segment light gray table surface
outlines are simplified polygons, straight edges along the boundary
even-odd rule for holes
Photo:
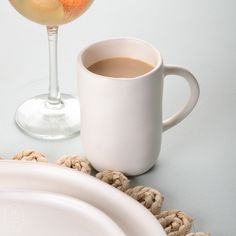
[[[236,40],[236,2],[232,0],[221,1],[217,0],[180,0],[176,1],[166,0],[149,0],[145,1],[131,0],[112,1],[102,0],[96,0],[90,10],[79,19],[68,25],[61,27],[59,41],[60,85],[63,92],[76,94],[76,56],[83,47],[95,41],[110,37],[128,36],[141,38],[151,43],[160,50],[166,63],[181,65],[191,70],[198,79],[201,90],[201,95],[197,106],[188,118],[180,124],[163,134],[162,149],[157,164],[152,170],[145,174],[132,179],[133,185],[146,185],[159,189],[165,197],[164,209],[180,208],[194,218],[194,230],[211,232],[213,236],[232,236],[236,234],[236,172],[236,157],[235,153],[236,141]],[[31,138],[20,132],[14,123],[14,113],[18,105],[28,98],[38,94],[47,92],[48,81],[47,77],[48,61],[46,30],[42,26],[32,23],[21,16],[11,7],[8,1],[4,0],[0,2],[0,149],[0,155],[9,158],[18,151],[28,148],[39,150],[45,154],[51,162],[55,161],[58,157],[64,154],[78,154],[83,152],[80,137],[54,142],[43,141]],[[186,100],[188,96],[188,87],[184,80],[175,77],[171,77],[165,80],[164,103],[164,118],[178,110]]]

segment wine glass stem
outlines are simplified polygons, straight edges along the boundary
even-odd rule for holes
[[[58,30],[58,26],[47,26],[48,39],[49,47],[49,90],[48,101],[48,105],[53,108],[58,108],[62,105],[61,96],[59,89],[58,75],[57,58],[57,46]]]

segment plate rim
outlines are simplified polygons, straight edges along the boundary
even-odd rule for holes
[[[16,182],[25,177],[35,176],[28,181],[35,181],[39,184],[36,180],[41,180],[40,184],[44,186],[42,190],[40,186],[40,191],[45,191],[60,193],[84,200],[83,197],[76,196],[76,189],[71,189],[78,187],[83,190],[89,191],[91,196],[85,198],[87,203],[94,205],[96,201],[97,205],[94,206],[101,210],[114,220],[117,225],[126,233],[127,231],[131,232],[135,231],[137,236],[142,235],[141,231],[152,233],[147,235],[152,235],[157,232],[159,236],[166,236],[166,233],[156,218],[141,204],[126,194],[108,184],[101,181],[94,177],[79,171],[66,167],[59,166],[53,163],[44,163],[24,161],[6,160],[0,160],[0,183],[2,182],[4,176],[18,176],[15,180]],[[54,190],[55,186],[48,186],[50,181],[56,181],[57,183],[64,182],[64,190]],[[121,217],[124,216],[131,215],[129,220],[135,221],[139,225],[144,225],[137,230],[132,224],[128,223]],[[91,197],[94,193],[96,197],[103,196],[104,204]],[[110,203],[117,211],[111,211],[107,204]],[[1,189],[10,190],[5,185],[0,184],[0,191]],[[116,206],[119,205],[123,206],[122,210]],[[32,190],[37,186],[31,186]],[[42,180],[46,181],[42,184]],[[136,214],[132,214],[134,210]],[[142,215],[142,219],[138,217]],[[31,183],[26,182],[26,185]],[[112,217],[118,218],[116,220]],[[15,182],[11,184],[17,184]],[[83,192],[79,193],[83,195]],[[62,191],[67,191],[66,193]]]

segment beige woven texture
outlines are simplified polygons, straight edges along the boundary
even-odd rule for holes
[[[18,153],[14,156],[11,158],[14,160],[31,161],[36,162],[47,162],[47,160],[45,156],[41,153],[33,150],[24,150]]]
[[[192,219],[183,212],[179,210],[173,209],[175,210],[163,211],[161,213],[161,209],[164,199],[164,198],[160,192],[152,188],[143,186],[137,186],[133,188],[129,188],[129,180],[123,173],[116,171],[106,170],[96,174],[96,177],[101,180],[126,193],[147,208],[159,221],[168,236],[210,236],[210,234],[201,232],[194,233],[190,233],[192,225]],[[84,159],[79,156],[75,156],[67,155],[68,156],[63,156],[56,161],[57,165],[63,166],[77,170],[87,174],[91,174],[92,167],[89,161]],[[18,153],[11,158],[14,160],[31,161],[38,162],[47,162],[46,157],[42,153],[32,150],[25,150]],[[0,157],[0,161],[5,158]]]
[[[96,174],[96,178],[97,178],[103,181],[124,192],[128,189],[129,185],[129,181],[128,179],[123,173],[115,171],[106,170],[101,172],[100,172]]]
[[[160,214],[155,217],[157,218],[164,229],[168,236],[185,236],[190,232],[192,225],[192,219],[183,212],[179,210],[177,210],[173,209],[175,210],[165,211],[161,212]]]
[[[140,186],[136,186],[136,187],[128,189],[126,192],[126,193],[139,202],[144,206],[151,211],[152,214],[156,215],[160,213],[164,198],[160,192],[152,188],[148,187]]]
[[[192,233],[185,235],[188,236],[211,236],[209,235],[211,234],[202,232],[198,232],[196,233]]]
[[[91,174],[92,169],[91,165],[89,161],[84,159],[79,156],[63,156],[55,162],[61,166],[63,166],[77,170],[87,174]]]

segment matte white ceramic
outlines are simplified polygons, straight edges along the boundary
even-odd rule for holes
[[[97,170],[101,170],[108,169],[121,171],[129,175],[136,175],[144,173],[154,165],[160,152],[162,132],[172,127],[184,119],[192,110],[196,104],[199,96],[199,87],[197,82],[193,75],[186,69],[176,66],[164,65],[160,53],[154,48],[145,42],[137,39],[125,38],[119,38],[117,39],[111,39],[96,43],[88,47],[82,51],[78,58],[78,76],[79,94],[81,109],[81,129],[82,141],[86,154],[86,156]],[[137,59],[145,62],[154,66],[153,70],[145,74],[135,78],[114,78],[97,75],[87,70],[87,67],[101,60],[116,57],[127,57]],[[181,76],[186,79],[190,87],[191,93],[189,100],[182,110],[178,112],[162,123],[162,106],[163,84],[164,78],[168,75],[176,75]]]
[[[19,235],[26,236],[68,236],[66,235],[75,236],[81,235],[84,236],[91,236],[95,235],[106,236],[126,236],[117,225],[105,214],[96,208],[83,201],[66,196],[51,193],[41,192],[17,191],[19,192],[0,192],[0,235],[9,236]]]
[[[0,191],[36,191],[57,193],[76,198],[96,207],[98,209],[103,212],[115,222],[127,236],[145,236],[143,235],[167,236],[159,223],[151,213],[139,203],[125,194],[111,186],[93,177],[71,169],[50,164],[15,161],[0,161]]]

